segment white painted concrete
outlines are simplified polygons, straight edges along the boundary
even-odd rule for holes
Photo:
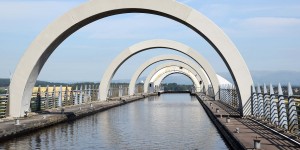
[[[167,62],[169,63],[165,63],[158,66],[149,73],[144,83],[144,93],[147,93],[148,91],[149,83],[155,82],[157,80],[166,73],[171,73],[175,71],[178,72],[182,72],[192,79],[193,82],[195,87],[202,87],[197,89],[199,90],[197,91],[201,91],[201,88],[203,88],[199,83],[199,79],[196,78],[194,71],[193,73],[193,68],[181,62]],[[181,71],[183,70],[187,72],[185,72]],[[182,67],[182,69],[179,68]],[[193,78],[195,77],[196,79]]]
[[[107,95],[110,84],[111,81],[114,75],[117,70],[127,59],[136,54],[146,50],[150,50],[154,48],[167,48],[169,49],[178,51],[185,54],[197,62],[203,69],[207,75],[211,82],[214,89],[216,95],[218,91],[218,87],[219,83],[217,78],[216,73],[213,68],[208,62],[205,58],[196,51],[186,45],[183,44],[175,41],[162,39],[156,39],[154,40],[149,40],[138,43],[122,51],[112,62],[107,68],[102,78],[101,83],[99,89],[101,93],[99,97],[100,100],[105,100],[107,99]]]
[[[133,95],[135,91],[135,87],[137,79],[138,79],[143,72],[145,70],[150,66],[155,63],[158,62],[168,60],[172,60],[181,62],[186,64],[193,68],[197,73],[196,75],[201,77],[199,78],[201,78],[206,89],[207,89],[209,84],[211,84],[207,75],[204,71],[202,67],[200,65],[196,64],[192,61],[183,57],[176,55],[160,55],[162,56],[157,56],[152,58],[148,60],[143,64],[139,67],[132,77],[129,86],[129,95]],[[216,90],[218,90],[217,88]]]
[[[29,110],[31,93],[37,78],[43,66],[54,50],[70,35],[82,27],[92,22],[109,16],[126,13],[147,13],[163,16],[177,21],[191,28],[210,43],[221,56],[228,68],[239,91],[242,102],[240,107],[242,107],[250,97],[251,93],[250,88],[253,83],[251,76],[246,64],[238,50],[232,42],[221,29],[206,17],[197,11],[189,7],[174,0],[91,0],[71,10],[53,22],[40,33],[31,44],[22,57],[15,70],[10,86],[9,116],[14,117],[24,116],[24,112]],[[184,50],[189,51],[189,49]]]

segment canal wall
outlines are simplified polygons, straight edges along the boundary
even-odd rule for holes
[[[191,93],[191,95],[196,96],[196,97],[204,109],[210,119],[217,129],[221,134],[226,143],[231,149],[238,150],[246,149],[237,138],[235,138],[231,131],[224,125],[218,120],[217,116],[212,113],[212,112],[202,100],[199,95]]]
[[[126,104],[132,102],[148,97],[153,96],[158,94],[142,94],[144,95],[130,96],[126,96],[122,97],[112,98],[108,101],[101,101],[103,102],[96,101],[88,103],[77,105],[70,106],[59,108],[51,109],[38,113],[32,113],[28,114],[28,117],[20,118],[4,118],[0,120],[0,143],[5,140],[11,139],[29,133],[36,131],[43,128],[51,126],[56,124],[74,120],[100,112],[108,109]]]

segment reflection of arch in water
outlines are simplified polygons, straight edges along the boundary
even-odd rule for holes
[[[195,70],[197,74],[194,75],[200,76],[203,82],[203,84],[205,87],[205,89],[207,89],[209,84],[210,84],[209,78],[205,72],[204,71],[202,67],[196,64],[192,61],[183,57],[176,55],[160,55],[162,56],[157,56],[152,58],[148,60],[137,69],[131,79],[129,86],[129,95],[133,95],[134,94],[136,82],[140,76],[143,72],[145,70],[154,63],[167,60],[172,60],[181,62],[191,67]],[[216,86],[216,91],[218,90]]]
[[[186,70],[188,71],[183,73],[185,73],[191,77],[195,77],[197,78],[193,81],[195,87],[200,87],[201,87],[200,83],[198,82],[202,80],[201,79],[199,80],[195,75],[194,71],[193,73],[193,68],[189,67],[189,66],[179,62],[168,62],[170,63],[165,63],[160,65],[151,71],[148,75],[144,83],[144,93],[146,93],[150,90],[148,90],[149,86],[149,83],[151,83],[155,81],[161,76],[166,73],[170,72]],[[198,91],[202,91],[200,90],[202,89],[198,88]]]
[[[211,21],[200,13],[189,7],[173,0],[132,0],[128,1],[124,0],[91,0],[71,10],[49,25],[45,30],[41,32],[28,48],[18,64],[14,73],[10,86],[9,116],[14,117],[18,117],[23,116],[25,111],[29,110],[30,103],[31,91],[42,68],[47,60],[55,49],[69,36],[85,25],[108,16],[127,13],[143,13],[154,14],[166,17],[182,23],[196,32],[204,38],[219,54],[225,63],[230,72],[241,97],[243,106],[251,95],[250,87],[253,83],[250,73],[243,59],[235,46],[222,30]]]

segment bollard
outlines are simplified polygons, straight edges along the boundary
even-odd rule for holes
[[[92,102],[90,105],[91,109],[93,106]]]
[[[213,110],[213,107],[212,108]]]
[[[257,136],[255,140],[254,138],[254,148],[257,149],[261,149],[261,145],[260,141],[262,140],[258,140]]]
[[[25,113],[24,117],[28,117],[28,111],[23,112]]]
[[[226,117],[226,123],[230,123],[230,117]]]
[[[20,120],[19,119],[15,119],[15,125],[20,125]]]
[[[219,108],[216,108],[216,113],[219,113]]]
[[[64,114],[64,108],[61,108],[61,114]]]
[[[239,128],[236,128],[236,133],[240,133]]]

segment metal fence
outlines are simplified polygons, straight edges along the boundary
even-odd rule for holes
[[[41,87],[39,86],[36,91],[35,89],[32,93],[32,95],[30,105],[30,109],[32,110],[27,110],[33,112],[48,109],[61,107],[73,105],[76,105],[97,100],[98,96],[98,87],[93,85],[81,85],[79,89],[77,85],[75,89],[73,89],[70,87],[66,86],[62,86],[56,87],[57,86],[49,87],[50,86],[45,87]]]
[[[268,88],[264,83],[264,86],[262,87],[258,85],[257,87],[253,86],[252,89],[252,94],[251,98],[244,107],[246,111],[245,115],[252,116],[259,120],[263,120],[285,131],[295,134],[299,134],[300,106],[300,96],[293,95],[293,91],[291,86],[292,85],[288,84],[287,95],[284,95],[281,85],[279,84],[277,88],[277,93],[273,92],[275,91],[271,84]]]
[[[8,100],[8,94],[1,94],[0,97],[0,118],[4,118],[6,115]]]
[[[217,92],[216,99],[220,100],[220,102],[221,102],[229,107],[234,110],[240,112],[240,102],[237,89],[236,88],[234,85],[220,85],[219,87],[219,91]]]
[[[109,98],[116,97],[120,97],[125,96],[129,94],[128,89],[129,91],[129,85],[127,84],[121,84],[123,85],[116,84],[112,84],[110,87],[109,91],[108,92],[108,96]]]

